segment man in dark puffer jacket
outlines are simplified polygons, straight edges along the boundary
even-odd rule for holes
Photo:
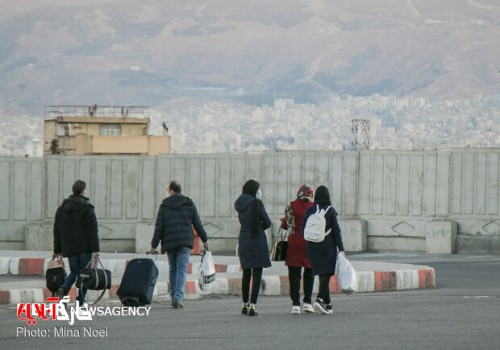
[[[191,250],[194,246],[193,226],[196,230],[198,235],[204,243],[204,247],[208,249],[208,240],[207,235],[203,227],[194,202],[189,198],[181,194],[181,187],[178,181],[172,181],[169,185],[166,191],[167,196],[162,202],[159,209],[156,221],[154,235],[151,244],[151,253],[155,254],[160,240],[162,245],[161,250],[162,254],[166,252],[168,256],[169,266],[169,274],[170,292],[173,308],[178,309],[183,308],[182,299],[183,301],[187,269]]]
[[[61,298],[68,293],[77,278],[79,270],[87,265],[94,256],[93,266],[99,255],[100,248],[99,243],[97,223],[94,207],[85,196],[86,183],[78,179],[73,185],[72,190],[73,194],[63,201],[56,211],[53,231],[54,235],[54,249],[53,258],[63,256],[68,258],[70,269],[70,273],[57,293]],[[80,289],[76,300],[83,304],[87,290]]]

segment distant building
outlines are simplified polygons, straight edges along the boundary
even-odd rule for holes
[[[42,142],[39,138],[33,138],[32,140],[26,143],[25,148],[25,156],[28,157],[42,157],[43,155]]]
[[[63,155],[154,155],[171,152],[171,142],[170,135],[156,136],[148,135],[150,120],[147,106],[88,106],[56,105],[45,107],[44,116],[44,155],[58,154]]]

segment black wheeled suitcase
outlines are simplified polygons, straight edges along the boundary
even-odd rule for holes
[[[152,259],[146,258],[137,258],[129,261],[127,265],[117,293],[123,305],[134,307],[152,304],[153,293],[159,273],[156,263]]]

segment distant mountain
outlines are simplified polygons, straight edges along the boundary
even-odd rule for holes
[[[220,99],[259,104],[271,102],[275,97],[293,98],[298,102],[316,102],[332,94],[363,96],[374,94],[417,97],[439,100],[465,98],[480,94],[491,95],[500,93],[500,2],[496,0],[386,0],[382,1],[364,0],[169,0],[0,0],[0,98],[3,117],[24,114],[40,116],[45,105],[61,104],[148,105],[161,111],[173,103],[193,104]]]

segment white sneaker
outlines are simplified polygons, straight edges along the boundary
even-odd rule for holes
[[[303,305],[303,312],[308,313],[314,313],[314,308],[311,304],[305,303]]]
[[[292,306],[292,314],[300,314],[300,306]]]

